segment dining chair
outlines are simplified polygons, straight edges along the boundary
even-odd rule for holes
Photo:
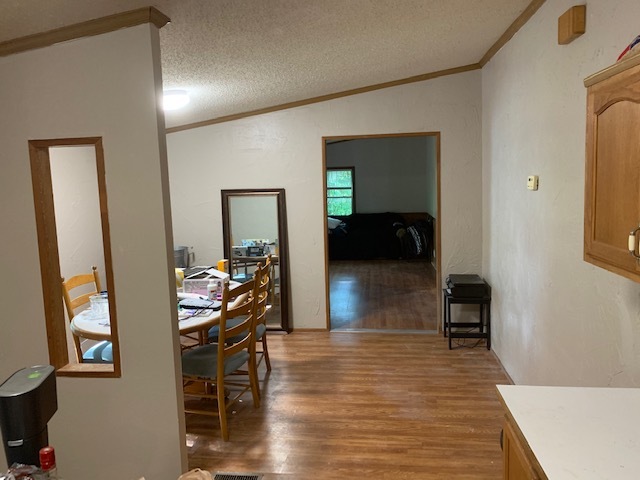
[[[89,303],[91,296],[102,291],[100,279],[96,266],[92,266],[92,272],[87,274],[81,274],[73,276],[67,280],[63,277],[61,278],[63,299],[66,307],[69,322],[70,324],[76,314],[76,309]],[[112,343],[108,341],[100,341],[83,352],[81,338],[72,333],[78,363],[113,363]],[[71,296],[71,291],[79,287],[91,285],[92,290],[81,294],[73,298]]]
[[[188,401],[185,405],[185,412],[219,417],[222,438],[225,442],[229,440],[227,421],[227,409],[233,404],[246,392],[251,390],[254,408],[260,407],[260,398],[255,361],[255,295],[252,294],[256,284],[255,279],[231,290],[224,284],[218,334],[219,342],[199,346],[182,354],[182,373],[185,386],[184,397],[195,397],[206,400],[217,400],[216,409],[192,408]],[[227,377],[239,371],[246,364],[249,382],[229,381]],[[247,297],[241,302],[229,307],[230,300],[243,296]],[[201,384],[201,390],[193,390],[193,384]],[[228,387],[235,387],[234,395]],[[228,341],[233,338],[233,342]]]
[[[264,359],[267,371],[271,372],[271,365],[268,351],[267,336],[267,315],[269,304],[269,297],[273,282],[271,275],[273,266],[271,262],[271,255],[268,255],[267,259],[263,267],[259,265],[255,275],[259,277],[257,286],[258,292],[258,296],[256,308],[256,342],[260,342],[261,350],[256,350],[257,359],[256,364],[256,369]]]
[[[253,294],[256,298],[256,329],[255,342],[260,344],[260,350],[256,350],[256,369],[264,359],[268,373],[271,371],[271,366],[266,335],[267,332],[266,319],[269,303],[269,292],[271,284],[270,273],[272,268],[270,254],[263,267],[261,262],[257,264],[257,267],[253,275],[254,282],[258,279],[256,284],[256,289]],[[219,343],[219,325],[210,328],[208,332],[208,342]],[[232,343],[236,342],[239,338],[227,337],[226,341]],[[238,319],[231,322],[239,323]]]

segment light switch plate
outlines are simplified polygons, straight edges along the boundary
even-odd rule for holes
[[[537,175],[532,175],[527,177],[527,188],[530,190],[538,190],[539,178]]]

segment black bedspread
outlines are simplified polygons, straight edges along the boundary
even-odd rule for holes
[[[340,218],[343,222],[341,226],[329,231],[329,259],[334,260],[386,259],[429,257],[431,250],[432,226],[429,234],[429,216],[425,214],[424,221],[417,222],[407,225],[404,217],[398,213],[387,212],[383,213],[369,213],[355,214]]]

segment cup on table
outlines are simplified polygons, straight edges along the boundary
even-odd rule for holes
[[[105,318],[109,316],[109,312],[108,297],[106,292],[102,292],[90,296],[90,305],[93,318]]]

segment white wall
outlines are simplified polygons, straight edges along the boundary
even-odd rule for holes
[[[294,328],[326,328],[324,247],[326,231],[323,207],[322,137],[327,136],[442,131],[442,274],[478,272],[481,266],[481,174],[481,95],[480,72],[475,71],[429,81],[391,88],[297,108],[171,134],[167,136],[175,244],[194,245],[197,263],[215,261],[223,255],[220,190],[236,188],[286,188],[293,323]],[[194,191],[194,180],[202,187]]]
[[[587,2],[587,32],[568,46],[557,45],[557,18],[575,3],[568,0],[551,0],[546,2],[522,30],[482,69],[483,117],[484,243],[483,270],[493,287],[493,348],[516,383],[610,386],[640,386],[640,285],[583,262],[584,177],[586,92],[582,79],[612,64],[623,49],[639,32],[640,3],[635,0],[608,1],[600,0]],[[531,174],[540,175],[540,189],[536,192],[526,190],[526,177]]]
[[[96,265],[103,289],[107,288],[106,281],[103,242],[98,189],[95,147],[75,146],[73,147],[57,147],[49,149],[55,218],[57,236],[60,271],[62,277],[69,279],[75,275],[91,273],[91,266]],[[74,340],[71,331],[67,328],[67,344],[70,362],[77,363]],[[88,285],[74,290],[74,296],[93,290]],[[65,317],[68,318],[65,307]]]
[[[0,380],[25,366],[48,363],[48,355],[29,158],[28,140],[98,136],[103,137],[122,366],[121,379],[58,378],[58,410],[49,424],[49,440],[56,448],[60,473],[68,480],[138,479],[175,480],[186,466],[185,436],[175,302],[175,280],[172,265],[164,122],[157,109],[161,85],[158,29],[147,24],[28,52],[0,58],[0,146],[0,222],[1,267],[0,298],[3,308],[0,324],[3,340],[0,350]],[[0,472],[6,464],[3,450],[0,454]],[[140,298],[151,299],[140,312]]]
[[[95,147],[58,147],[50,149],[51,170],[61,275],[67,279],[79,274],[90,273],[93,265],[97,266],[102,285],[106,290],[106,285],[101,222],[98,191]]]
[[[407,137],[389,137],[356,139],[326,144],[326,167],[355,167],[355,175],[356,213],[397,212],[426,212],[432,198],[436,197],[435,168],[429,172],[428,166],[435,166],[435,138],[430,136],[411,136]]]

